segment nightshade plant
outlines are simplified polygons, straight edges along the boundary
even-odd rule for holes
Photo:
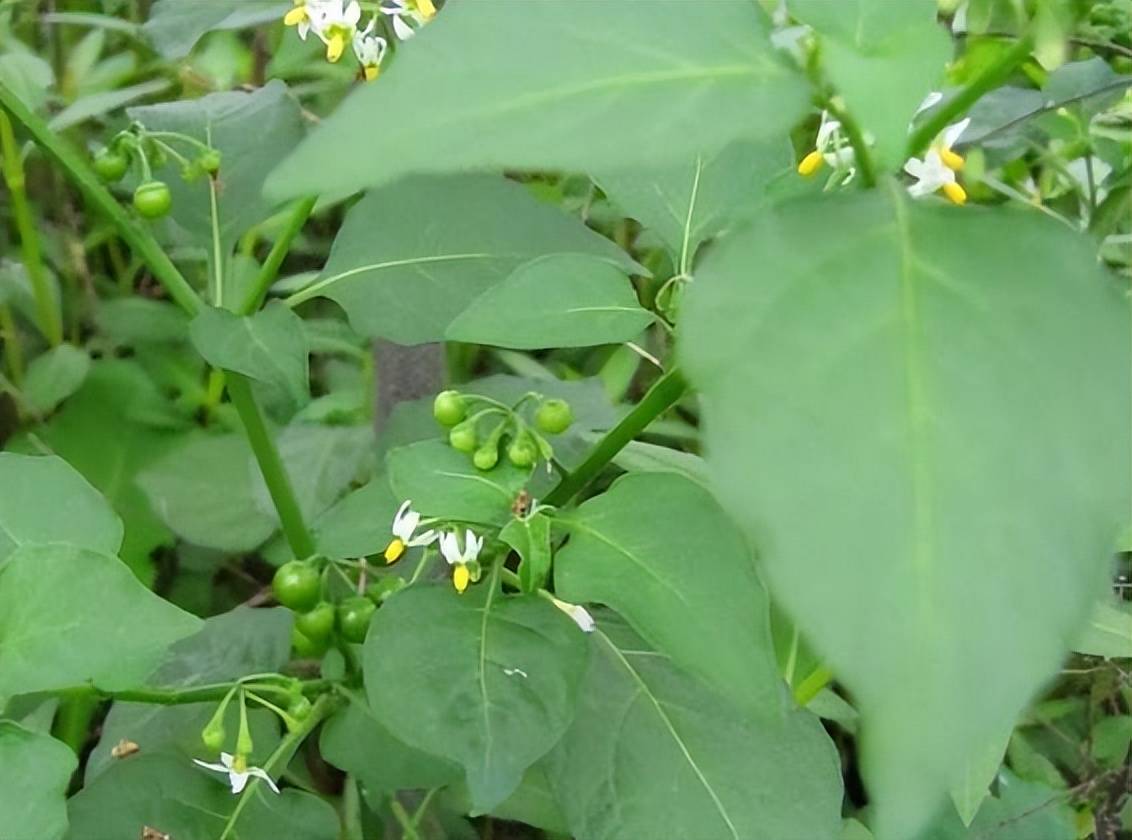
[[[1068,840],[1130,836],[1132,610],[1125,597],[1132,538],[1132,346],[1127,285],[1132,275],[1132,5],[1128,0],[530,0],[60,0],[0,4],[0,122],[6,247],[0,265],[0,840],[342,840],[517,837],[592,840]],[[371,341],[446,345],[448,381],[374,425],[375,382],[415,375],[383,364]]]

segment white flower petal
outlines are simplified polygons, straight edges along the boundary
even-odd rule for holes
[[[971,118],[966,118],[961,121],[945,128],[942,134],[942,140],[944,147],[949,149],[958,142],[959,139],[971,122]]]
[[[227,773],[229,771],[230,765],[228,766],[221,764],[208,763],[197,759],[193,759],[193,763],[210,770],[223,773]]]
[[[249,778],[249,773],[245,773],[229,772],[229,778],[232,794],[238,794],[242,792],[246,786]]]
[[[360,21],[361,15],[361,10],[360,6],[356,0],[352,0],[346,8],[342,18],[345,23],[352,27],[356,25]]]
[[[253,767],[248,769],[247,774],[249,776],[254,776],[267,782],[267,783],[274,792],[278,794],[280,792],[275,783],[267,772],[261,768]]]
[[[943,95],[942,92],[934,91],[928,94],[918,107],[915,113],[918,114],[932,107],[943,99]]]
[[[395,14],[392,18],[392,23],[394,31],[398,38],[404,41],[413,37],[416,33],[409,25],[405,23],[402,17]]]

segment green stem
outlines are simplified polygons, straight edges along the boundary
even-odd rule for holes
[[[220,702],[236,688],[242,685],[238,682],[230,682],[175,689],[154,688],[150,689],[133,689],[117,691],[104,691],[85,687],[56,692],[69,698],[81,695],[86,692],[95,691],[100,700],[109,700],[166,706],[210,702]],[[326,679],[314,679],[300,682],[301,690],[304,695],[324,694],[333,684]]]
[[[542,501],[548,505],[562,506],[583,489],[617,454],[655,419],[679,400],[687,390],[687,384],[679,370],[674,367],[659,379],[632,410],[597,443],[580,466],[564,478]]]
[[[855,119],[846,111],[837,107],[831,102],[827,106],[828,110],[840,123],[845,135],[854,151],[854,163],[865,187],[873,187],[876,182],[875,169],[873,161],[863,134]]]
[[[307,528],[287,474],[277,449],[254,397],[249,380],[241,374],[227,370],[226,375],[229,396],[242,422],[250,444],[278,514],[284,534],[296,558],[307,558],[315,553],[314,543]]]
[[[27,109],[21,101],[4,85],[0,83],[0,105],[25,128],[40,147],[57,161],[91,204],[96,208],[115,226],[119,234],[146,263],[157,280],[180,306],[193,316],[200,308],[201,302],[198,296],[150,233],[131,217],[98,179],[83,156],[62,139],[54,134],[44,121]]]
[[[213,249],[213,277],[214,285],[212,297],[213,305],[219,308],[224,306],[224,280],[223,267],[224,257],[220,235],[217,184],[216,179],[210,177],[209,182],[211,234]]]
[[[309,217],[316,203],[316,197],[302,199],[296,202],[283,230],[272,246],[255,282],[237,308],[237,314],[248,315],[259,309],[270,287],[277,277],[280,267],[292,244],[294,239]]]
[[[16,323],[10,308],[7,303],[0,303],[0,337],[4,344],[4,361],[13,384],[18,388],[22,386],[24,368],[22,347]]]
[[[3,176],[9,190],[13,214],[20,239],[22,257],[35,300],[39,328],[52,346],[61,345],[63,338],[63,326],[59,308],[53,298],[44,266],[35,222],[26,193],[26,181],[19,147],[16,142],[11,122],[6,113],[0,109],[0,145],[3,161]]]
[[[315,703],[308,717],[302,721],[300,727],[287,734],[264,764],[264,770],[270,774],[278,764],[286,765],[300,745],[321,722],[332,713],[339,703],[339,698],[332,694],[323,694]],[[263,780],[256,777],[252,777],[228,819],[218,840],[227,840],[233,833],[242,812]]]
[[[832,681],[833,675],[831,671],[824,666],[818,666],[800,683],[794,691],[794,697],[799,706],[804,707],[810,703],[818,693]]]
[[[76,693],[60,701],[52,731],[53,736],[68,745],[77,755],[81,755],[89,734],[90,726],[98,707],[99,697],[92,689],[81,693]]]
[[[964,113],[988,91],[1002,83],[1013,71],[1029,57],[1032,49],[1032,36],[1026,35],[972,80],[954,96],[923,121],[912,133],[907,143],[907,157],[919,156],[943,129],[954,121],[960,114]]]

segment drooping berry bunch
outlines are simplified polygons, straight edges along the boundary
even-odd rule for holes
[[[482,395],[464,394],[456,390],[446,390],[437,395],[433,409],[435,420],[449,429],[448,440],[454,449],[471,455],[472,462],[480,470],[490,470],[498,463],[501,448],[514,466],[525,469],[533,466],[540,457],[549,463],[553,457],[553,448],[543,434],[557,435],[565,432],[573,422],[572,410],[567,402],[556,398],[546,398],[534,392],[528,393],[511,406]],[[532,423],[522,412],[532,402],[535,406]]]

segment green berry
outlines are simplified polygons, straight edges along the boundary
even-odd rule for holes
[[[436,421],[446,427],[453,427],[460,423],[466,416],[466,406],[463,398],[457,390],[447,390],[438,394],[434,402],[433,411]]]
[[[335,609],[333,604],[323,601],[318,604],[308,612],[300,614],[295,618],[295,627],[308,638],[313,641],[322,641],[328,639],[334,630],[335,622]]]
[[[525,433],[510,443],[507,450],[508,459],[516,467],[525,469],[531,467],[537,459],[537,449]]]
[[[321,581],[317,568],[308,562],[293,560],[280,567],[274,576],[272,584],[276,600],[281,604],[299,612],[308,612],[318,603],[321,592]]]
[[[484,445],[474,452],[473,458],[473,462],[477,469],[486,471],[491,469],[497,464],[499,455],[497,444],[493,441]]]
[[[396,592],[404,588],[408,583],[402,578],[395,575],[391,575],[382,577],[372,583],[367,587],[366,594],[374,603],[379,604],[383,602]]]
[[[307,637],[296,628],[292,628],[292,647],[299,658],[308,659],[316,659],[321,657],[327,650],[329,646],[328,640],[316,641]]]
[[[203,152],[198,160],[198,164],[201,170],[211,175],[215,174],[219,171],[221,163],[221,153],[213,148]]]
[[[452,447],[457,450],[466,453],[470,453],[475,450],[477,443],[477,430],[474,422],[468,421],[456,426],[449,431],[449,442]]]
[[[127,172],[129,165],[129,159],[125,154],[113,148],[102,148],[94,155],[93,166],[97,175],[104,181],[110,183],[119,181]]]
[[[560,434],[570,427],[573,421],[573,416],[569,405],[562,399],[548,399],[539,406],[535,416],[535,422],[540,431],[550,434]]]
[[[365,641],[371,618],[376,610],[376,606],[370,599],[360,596],[356,596],[345,599],[338,607],[338,625],[340,633],[346,641],[359,644]]]
[[[149,181],[138,186],[134,193],[133,204],[138,213],[145,218],[150,219],[160,218],[168,213],[172,204],[172,197],[169,187],[162,181]]]

